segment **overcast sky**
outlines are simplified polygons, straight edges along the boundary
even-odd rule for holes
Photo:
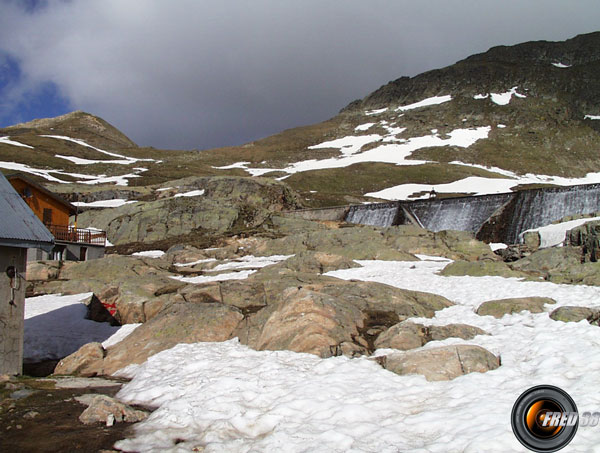
[[[361,98],[391,80],[447,65],[496,45],[508,45],[531,40],[562,40],[584,33],[600,30],[600,2],[591,0],[180,0],[0,0],[0,127],[80,109],[103,117],[139,144],[163,148],[200,149],[244,143],[292,127],[318,122],[333,116],[350,101]]]

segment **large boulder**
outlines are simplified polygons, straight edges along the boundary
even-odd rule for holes
[[[493,261],[486,260],[482,261],[456,261],[449,264],[440,272],[440,275],[447,276],[475,276],[473,277],[488,276],[515,277],[529,277],[529,274],[511,269],[506,263],[499,261]]]
[[[153,318],[136,329],[122,341],[107,349],[104,361],[104,373],[108,375],[132,363],[139,364],[152,355],[181,343],[208,342],[224,341],[233,338],[233,333],[244,316],[236,308],[217,303],[193,303],[183,302],[174,304],[164,309]]]
[[[359,333],[358,329],[362,326],[362,314],[359,309],[349,304],[344,303],[330,296],[305,289],[289,288],[285,293],[281,302],[265,310],[261,317],[265,318],[260,333],[251,346],[259,350],[288,350],[311,353],[325,358],[336,354],[337,346],[345,342],[352,343],[354,338],[358,337]]]
[[[397,324],[380,334],[374,344],[376,348],[389,348],[403,350],[408,350],[420,347],[431,341],[441,341],[450,338],[459,338],[469,340],[478,335],[486,335],[487,333],[481,329],[476,327],[464,324],[452,324],[444,326],[426,326],[408,321]]]
[[[104,423],[109,426],[116,422],[124,422],[133,423],[141,421],[148,417],[148,412],[133,408],[107,395],[87,394],[76,398],[77,401],[88,406],[78,418],[82,423],[87,425],[97,423]]]
[[[103,362],[105,354],[105,351],[101,343],[94,342],[83,345],[80,349],[68,356],[62,359],[55,367],[54,374],[59,375],[76,375],[86,377],[90,377],[104,374]]]
[[[550,318],[556,321],[569,322],[578,322],[586,319],[590,324],[599,325],[600,323],[600,309],[596,308],[579,307],[571,306],[564,306],[556,309],[549,314]]]
[[[462,375],[474,372],[486,372],[500,367],[500,358],[481,347],[472,345],[457,345],[395,353],[386,356],[382,361],[385,368],[399,375],[416,374],[421,374],[429,381],[438,381],[451,380]]]
[[[523,297],[521,298],[511,298],[484,302],[477,309],[477,314],[482,316],[489,315],[499,318],[503,317],[506,314],[518,313],[522,311],[528,311],[532,313],[540,313],[545,311],[545,304],[555,304],[556,300],[545,297]]]

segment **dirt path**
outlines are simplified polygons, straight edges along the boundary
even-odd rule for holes
[[[110,381],[103,379],[61,379],[57,381],[53,379],[19,378],[0,383],[0,451],[9,453],[26,452],[89,452],[112,451],[116,441],[127,437],[131,427],[129,423],[117,423],[111,427],[98,423],[91,425],[84,425],[78,418],[86,407],[73,398],[85,394],[102,394],[114,396],[122,385],[121,381]]]

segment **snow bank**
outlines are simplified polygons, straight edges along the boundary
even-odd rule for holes
[[[113,344],[119,341],[134,329],[131,325],[121,332],[122,326],[112,326],[107,323],[100,323],[86,319],[87,307],[82,302],[91,297],[92,293],[84,293],[75,295],[64,296],[60,295],[50,295],[28,298],[25,301],[24,359],[30,361],[39,361],[49,359],[60,359],[74,352],[86,343],[93,342],[109,342],[106,344]]]
[[[528,232],[538,232],[540,236],[540,247],[543,248],[560,245],[564,242],[567,231],[589,222],[600,220],[600,217],[594,217],[592,218],[585,218],[554,224],[548,225],[533,229],[527,230],[520,234],[520,238],[522,239],[523,235]]]

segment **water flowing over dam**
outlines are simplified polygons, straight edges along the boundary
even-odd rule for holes
[[[384,227],[396,225],[411,224],[433,231],[439,231],[451,229],[472,232],[478,239],[491,242],[517,243],[519,238],[519,234],[529,229],[550,224],[567,216],[596,213],[600,211],[600,184],[583,185],[523,190],[515,192],[487,195],[450,198],[443,199],[437,198],[422,200],[389,202],[296,211],[288,213],[308,219],[319,220],[343,220],[352,223]]]

